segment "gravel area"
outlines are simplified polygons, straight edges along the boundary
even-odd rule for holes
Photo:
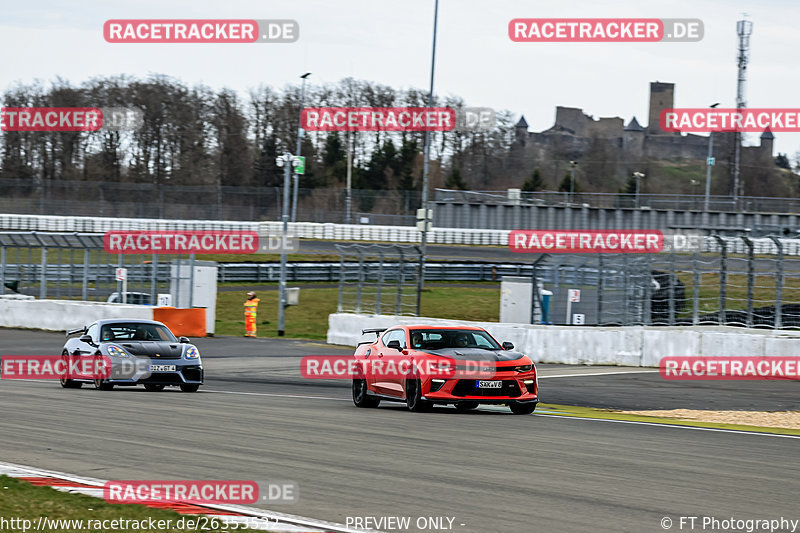
[[[661,417],[704,422],[733,424],[792,429],[800,429],[800,411],[713,411],[682,409],[668,410],[626,411],[619,411],[626,414]]]

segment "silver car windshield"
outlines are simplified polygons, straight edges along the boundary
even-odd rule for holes
[[[100,342],[123,341],[150,341],[177,342],[176,338],[169,329],[164,326],[155,324],[129,323],[114,323],[101,326]]]

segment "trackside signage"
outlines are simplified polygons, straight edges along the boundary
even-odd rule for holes
[[[243,504],[266,503],[296,503],[299,497],[299,485],[293,481],[272,481],[262,482],[243,480],[209,481],[192,480],[119,480],[106,482],[103,488],[103,497],[108,503],[123,504],[146,504],[170,502],[179,502],[201,504]]]
[[[659,371],[662,378],[668,380],[800,380],[800,357],[666,357],[661,359],[659,366]]]
[[[98,356],[82,358],[66,358],[61,356],[28,355],[1,355],[0,360],[0,379],[106,379],[112,376],[112,368],[111,359],[107,356]]]
[[[250,254],[259,252],[298,251],[299,241],[294,235],[287,235],[285,241],[281,235],[261,234],[254,231],[210,231],[189,230],[185,231],[110,231],[104,234],[104,250],[110,254],[212,254],[216,253],[231,254]]]

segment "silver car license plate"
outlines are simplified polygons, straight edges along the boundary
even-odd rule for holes
[[[502,388],[502,381],[496,380],[498,381],[492,380],[494,381],[478,381],[477,385],[479,389],[480,388]]]
[[[149,367],[149,371],[152,372],[172,372],[176,371],[176,365],[150,365]]]

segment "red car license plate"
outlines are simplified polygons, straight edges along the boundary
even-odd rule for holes
[[[478,381],[477,386],[479,388],[502,388],[502,381]]]

